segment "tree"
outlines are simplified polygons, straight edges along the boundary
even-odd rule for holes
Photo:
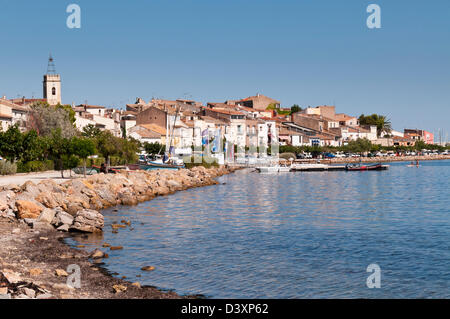
[[[377,126],[377,136],[380,137],[382,133],[387,133],[389,134],[392,130],[391,122],[386,117],[386,116],[381,115],[373,114],[369,116],[365,116],[363,113],[359,118],[359,121],[360,125],[366,125]]]
[[[49,142],[50,142],[50,146],[49,150],[50,156],[55,160],[55,166],[61,170],[61,177],[64,178],[64,171],[68,166],[68,159],[70,155],[70,143],[68,139],[63,136],[60,128],[52,130]]]
[[[63,137],[69,139],[77,134],[77,131],[74,125],[75,117],[74,113],[70,106],[61,106],[63,105],[51,106],[45,102],[36,102],[31,107],[31,111],[29,115],[29,125],[33,129],[35,129],[38,134],[42,136],[47,136],[52,135],[53,130],[60,129]]]
[[[355,153],[363,153],[368,152],[371,150],[372,146],[372,144],[368,139],[364,138],[363,139],[359,138],[355,141],[351,141],[348,143],[347,148],[350,152]]]
[[[295,104],[292,106],[291,107],[291,114],[292,114],[302,111],[302,108],[298,106],[300,105]]]
[[[43,144],[41,139],[35,130],[31,130],[22,134],[22,146],[23,150],[20,159],[23,162],[35,161],[41,159],[42,159],[42,155],[44,151],[45,144]]]
[[[94,155],[96,150],[94,142],[90,139],[84,138],[73,137],[70,142],[70,153],[75,155],[82,159],[83,159],[84,175],[85,178],[86,176],[86,160],[88,156],[93,155]]]
[[[83,127],[81,135],[88,138],[94,138],[98,137],[101,133],[101,131],[99,128],[92,124],[88,124],[87,126]]]
[[[23,152],[23,136],[19,129],[17,123],[16,125],[10,126],[6,132],[0,132],[0,149],[1,155],[8,159],[9,161],[13,162],[16,160],[20,159],[21,155]]]
[[[118,154],[121,158],[125,160],[126,163],[136,163],[138,159],[137,153],[138,153],[141,147],[141,146],[140,142],[135,139],[131,138],[117,138],[120,142],[119,144],[120,146]]]
[[[424,149],[430,148],[428,147],[431,146],[427,144],[423,141],[420,140],[416,141],[416,142],[414,146],[415,150],[420,151]]]
[[[118,145],[119,143],[118,139],[115,137],[113,135],[110,131],[102,131],[97,137],[95,140],[96,146],[96,148],[101,155],[106,159],[107,163],[109,163],[109,157],[118,154],[118,150],[120,146]]]
[[[145,142],[144,145],[144,149],[147,154],[153,154],[151,155],[162,153],[166,152],[165,151],[165,145],[163,145],[157,142],[155,143],[151,143]]]
[[[71,123],[74,124],[75,124],[76,120],[75,114],[76,114],[74,110],[73,110],[71,105],[62,105],[58,103],[55,107],[56,109],[60,109],[63,110],[68,113],[68,117]]]

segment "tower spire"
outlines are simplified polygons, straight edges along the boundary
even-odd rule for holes
[[[53,57],[52,58],[51,52],[49,56],[48,63],[47,74],[56,74],[56,70]]]

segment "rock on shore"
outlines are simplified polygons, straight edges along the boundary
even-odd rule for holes
[[[190,188],[217,184],[214,178],[234,171],[224,167],[206,169],[200,166],[191,169],[142,171],[124,171],[117,174],[96,174],[83,179],[75,179],[59,184],[51,180],[45,180],[37,184],[30,181],[21,186],[11,185],[0,187],[0,217],[19,220],[33,228],[40,229],[56,229],[60,231],[72,231],[93,233],[102,231],[104,224],[103,217],[98,211],[105,208],[117,205],[135,205],[141,202],[149,200],[157,196],[163,196],[182,190]]]

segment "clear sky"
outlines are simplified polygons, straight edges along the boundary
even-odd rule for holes
[[[436,133],[439,128],[450,134],[450,0],[370,0],[226,0],[131,0],[127,1],[57,0],[22,1],[0,0],[0,61],[0,94],[12,98],[20,95],[42,97],[42,76],[46,71],[49,52],[54,55],[57,71],[62,75],[62,97],[64,103],[85,103],[122,107],[140,97],[146,100],[156,97],[169,99],[189,98],[205,102],[221,102],[260,93],[281,100],[283,107],[334,104],[338,111],[354,115],[377,113],[388,115],[395,129],[422,128]],[[71,2],[81,6],[81,29],[68,29],[66,8]],[[381,29],[368,29],[366,7],[374,2],[381,7]]]

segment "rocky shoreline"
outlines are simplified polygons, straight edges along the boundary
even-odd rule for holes
[[[39,183],[27,182],[21,186],[11,185],[0,187],[0,231],[2,244],[0,248],[0,298],[33,298],[42,299],[65,298],[182,298],[175,293],[160,291],[153,287],[141,287],[138,282],[133,283],[112,277],[98,265],[103,255],[93,261],[92,257],[98,257],[99,252],[85,252],[70,247],[62,242],[69,232],[84,233],[102,233],[104,224],[101,209],[118,205],[135,205],[158,196],[168,195],[184,189],[219,184],[214,178],[233,172],[234,169],[224,167],[207,169],[203,167],[195,167],[189,170],[126,171],[116,174],[99,174],[90,176],[84,179],[75,179],[59,184],[51,180],[44,180]],[[73,277],[67,270],[69,265],[78,265],[82,282],[80,289],[67,284],[67,279]]]

